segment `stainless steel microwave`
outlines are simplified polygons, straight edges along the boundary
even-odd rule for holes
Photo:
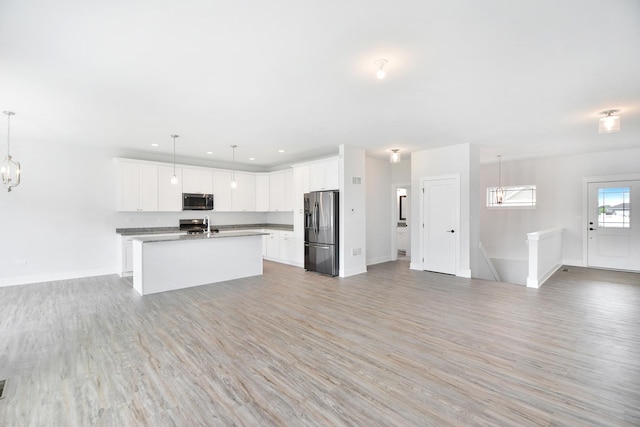
[[[213,210],[214,206],[213,199],[213,194],[184,193],[183,192],[182,211],[193,210]]]

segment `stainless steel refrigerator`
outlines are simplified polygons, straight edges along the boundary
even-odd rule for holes
[[[313,271],[337,277],[339,273],[339,255],[338,250],[339,236],[338,232],[339,218],[338,214],[339,196],[339,191],[319,191],[304,194],[305,250],[304,268],[308,271]]]

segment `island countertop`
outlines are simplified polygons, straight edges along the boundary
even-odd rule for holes
[[[205,233],[180,235],[152,236],[154,235],[134,237],[132,240],[144,243],[169,242],[180,241],[201,240],[227,238],[257,236],[268,235],[269,233],[254,231],[245,231],[223,231],[209,234]]]
[[[293,225],[282,224],[261,223],[263,224],[248,224],[222,225],[212,224],[212,229],[215,228],[220,230],[220,232],[245,231],[265,229],[276,230],[293,231]],[[116,234],[124,236],[137,236],[171,233],[179,233],[182,231],[177,227],[142,227],[140,228],[116,228]]]

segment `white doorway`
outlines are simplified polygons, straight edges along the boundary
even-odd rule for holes
[[[640,271],[640,209],[631,210],[632,199],[636,205],[640,199],[640,180],[621,180],[615,181],[587,182],[587,266],[591,267],[622,270]]]
[[[460,195],[460,181],[459,176],[449,176],[423,179],[422,216],[423,235],[422,242],[422,258],[423,270],[431,271],[455,275],[459,264],[460,240]]]

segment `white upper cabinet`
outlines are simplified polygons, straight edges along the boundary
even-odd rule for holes
[[[287,170],[284,175],[284,211],[293,211],[294,207],[294,187],[293,174],[293,170]]]
[[[158,211],[158,167],[154,164],[131,161],[125,161],[118,159],[116,161],[118,190],[116,211]]]
[[[237,188],[232,189],[232,211],[256,211],[256,177],[254,173],[244,172],[239,172],[235,171],[235,177],[237,184]]]
[[[284,182],[285,177],[284,172],[275,172],[270,175],[270,187],[269,185],[270,193],[269,197],[270,203],[270,211],[285,211]]]
[[[183,168],[182,176],[183,174],[182,191],[184,193],[192,193],[209,194],[213,193],[213,185],[212,172],[211,170]]]
[[[232,210],[232,194],[231,183],[232,175],[231,171],[223,170],[213,170],[213,185],[214,207],[214,211],[228,212]]]
[[[174,168],[171,166],[158,166],[158,211],[182,211],[182,168],[175,168],[175,172],[179,182],[175,184],[170,183],[174,173]]]
[[[270,176],[267,174],[256,174],[256,211],[270,211]]]
[[[339,162],[337,157],[314,163],[309,165],[309,186],[310,191],[335,190],[339,189]]]

